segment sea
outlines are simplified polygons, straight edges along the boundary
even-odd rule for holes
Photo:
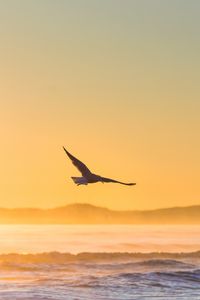
[[[200,299],[200,226],[194,225],[0,225],[0,300],[104,300],[160,299],[165,300],[179,299],[184,300]]]

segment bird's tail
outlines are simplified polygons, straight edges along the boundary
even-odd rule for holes
[[[84,177],[71,177],[75,184],[80,185],[87,185],[88,183],[87,179]]]

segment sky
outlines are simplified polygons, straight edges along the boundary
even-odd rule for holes
[[[200,172],[200,90],[199,86],[200,60],[200,2],[196,0],[172,0],[166,1],[154,0],[126,1],[112,0],[76,0],[72,1],[32,0],[0,0],[0,83],[0,136],[1,140],[0,155],[0,207],[53,207],[66,205],[72,203],[88,203],[113,209],[150,209],[175,206],[184,206],[200,204],[199,176]],[[136,186],[131,187],[114,184],[97,184],[76,187],[70,177],[80,175],[61,149],[63,145],[74,155],[86,163],[94,173],[123,181],[136,182]]]

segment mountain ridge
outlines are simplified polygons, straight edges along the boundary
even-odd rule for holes
[[[104,207],[100,207],[86,203],[73,203],[65,206],[43,209],[45,208],[4,208],[0,207],[0,224],[200,224],[200,205],[194,205],[181,207],[181,206],[162,208],[147,210],[114,210]]]

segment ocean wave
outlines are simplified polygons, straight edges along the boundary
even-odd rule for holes
[[[143,260],[135,262],[136,261],[126,262],[104,262],[100,263],[96,262],[88,262],[90,261],[85,262],[81,261],[77,262],[54,262],[46,263],[40,261],[34,263],[29,261],[20,263],[18,262],[4,261],[0,263],[1,270],[5,270],[9,271],[11,270],[26,271],[38,271],[40,270],[45,271],[49,270],[59,272],[76,272],[76,270],[81,268],[84,269],[91,269],[95,270],[98,269],[99,271],[104,270],[113,271],[118,270],[118,271],[126,269],[127,270],[136,270],[134,271],[142,270],[146,270],[155,268],[160,269],[165,269],[167,268],[179,270],[190,269],[194,269],[195,265],[193,264],[175,260],[163,259],[153,259],[151,260]]]
[[[194,270],[200,269],[200,251],[196,252],[186,253],[146,253],[148,254],[141,253],[83,253],[75,254],[55,252],[32,254],[18,254],[20,253],[4,254],[0,254],[0,269],[8,272],[12,271],[23,272],[49,272],[53,273],[78,274],[81,272],[88,274],[98,273],[100,275],[119,274],[123,273],[130,274],[141,273],[160,272],[163,274],[167,274],[167,272],[172,272],[176,274],[175,272],[191,272],[195,271],[199,277],[199,272]]]
[[[176,277],[180,279],[180,278],[184,278],[193,279],[196,281],[200,282],[200,269],[195,269],[191,271],[175,271],[171,272],[166,271],[158,272],[152,272],[144,273],[146,276],[146,278],[153,279],[153,277],[157,277],[156,278],[161,276],[170,277]],[[117,274],[117,277],[130,278],[135,278],[136,276],[140,277],[141,275],[142,274],[126,272],[124,273]]]
[[[99,276],[99,274],[81,276],[78,278],[59,278],[58,283],[69,287],[80,288],[86,288],[111,287],[117,289],[125,286],[128,287],[140,287],[144,288],[144,286],[153,287],[163,287],[168,288],[174,286],[185,287],[194,289],[197,288],[199,289],[200,277],[200,269],[190,271],[164,272],[147,272],[145,273],[125,272],[114,274],[106,274]],[[46,278],[38,281],[43,282],[50,282],[51,280],[55,282],[55,278]]]
[[[200,299],[200,292],[199,288],[200,280],[200,252],[184,253],[150,253],[146,254],[140,253],[80,253],[76,255],[68,253],[51,252],[49,253],[27,254],[21,254],[17,253],[0,255],[0,288],[1,298],[6,300],[15,299],[24,300],[28,299],[33,300],[56,299],[54,300],[69,299],[80,299],[80,294],[82,299],[143,299],[149,298],[154,299]],[[157,298],[159,294],[162,298]],[[69,294],[69,298],[65,297]]]
[[[142,284],[143,288],[144,286],[159,287],[163,287],[167,288],[175,286],[183,287],[189,289],[189,288],[196,289],[194,288],[199,289],[200,277],[200,269],[193,269],[195,270],[187,271],[163,271],[155,272],[137,273],[133,273],[127,272],[118,274],[114,276],[112,281],[117,280],[119,286],[119,283],[123,284],[125,281],[127,286],[138,285]]]
[[[182,252],[178,253],[158,252],[144,253],[136,252],[138,253],[132,252],[115,252],[111,253],[105,252],[84,252],[76,254],[56,252],[52,252],[36,253],[37,254],[29,253],[26,254],[22,253],[16,253],[0,254],[0,263],[7,262],[24,263],[28,262],[37,263],[54,263],[77,262],[91,262],[96,261],[103,262],[110,261],[108,262],[117,261],[129,261],[135,259],[135,260],[140,259],[146,260],[144,264],[158,263],[167,264],[174,264],[174,260],[189,259],[200,259],[200,250],[195,252]],[[165,263],[163,260],[161,259],[165,259]]]

